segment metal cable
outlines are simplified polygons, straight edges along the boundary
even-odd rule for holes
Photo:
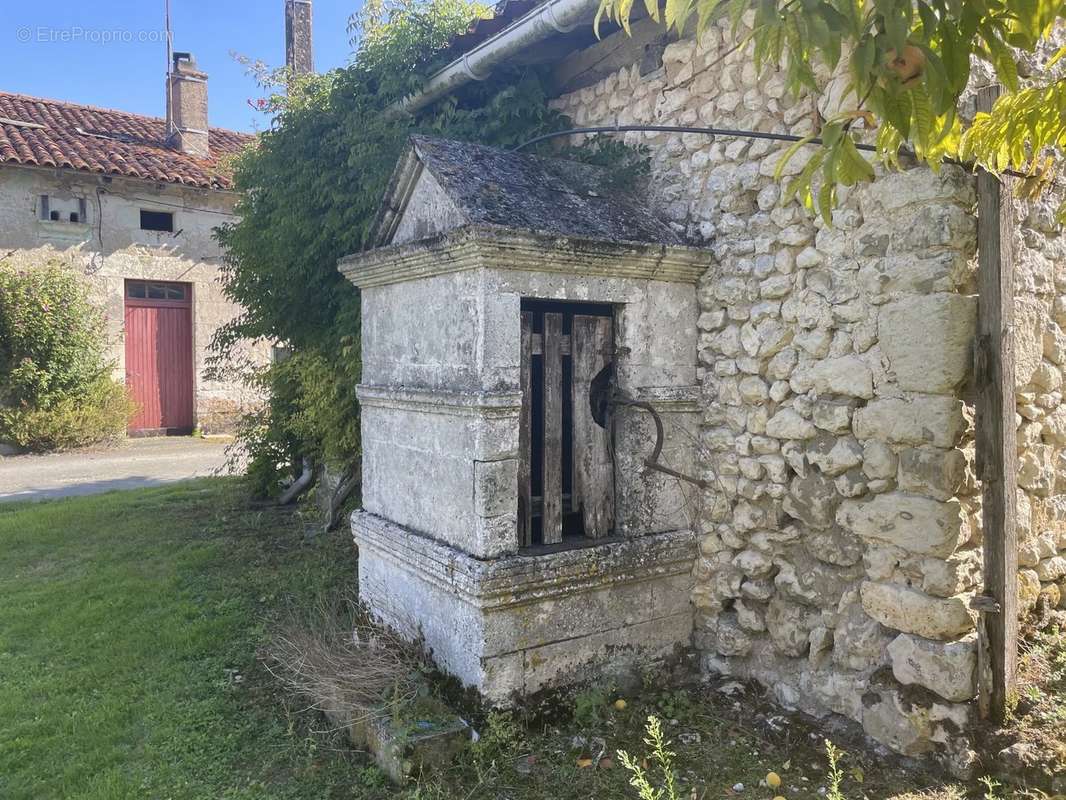
[[[513,148],[511,152],[516,152],[540,142],[569,135],[635,132],[691,133],[712,136],[722,136],[788,142],[793,143],[803,141],[806,137],[790,134],[771,133],[747,130],[709,127],[654,125],[615,125],[607,126],[578,127],[547,133],[526,141]],[[977,169],[977,164],[964,162],[958,159],[945,158],[944,162],[965,168],[971,171]],[[1034,176],[1021,172],[1007,169],[1001,171],[1001,175],[1026,179]],[[856,142],[855,147],[860,151],[877,152],[877,147]],[[823,143],[822,138],[810,138],[806,143],[812,145],[819,145]],[[911,151],[901,151],[905,154],[913,156]]]
[[[807,138],[798,135],[760,132],[748,130],[706,127],[655,125],[614,125],[573,128],[544,134],[529,140],[515,147],[512,151],[517,151],[546,140],[574,134],[585,134],[639,132],[691,133],[705,135],[760,139],[788,142],[798,142]],[[876,147],[864,144],[855,144],[858,149],[876,153]],[[809,144],[822,144],[820,137],[809,140]]]

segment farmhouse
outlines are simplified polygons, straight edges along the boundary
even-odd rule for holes
[[[130,433],[186,433],[196,428],[208,433],[230,430],[243,411],[260,399],[237,378],[208,379],[203,373],[214,331],[241,311],[223,296],[219,276],[222,254],[212,235],[213,228],[233,220],[235,199],[229,162],[253,140],[253,136],[209,126],[208,78],[190,53],[174,52],[166,87],[166,118],[153,118],[114,110],[0,92],[0,257],[27,264],[55,257],[83,272],[106,315],[117,379],[124,380],[140,409],[130,424]],[[286,57],[291,70],[312,72],[310,3],[286,2]],[[271,355],[270,343],[246,343],[243,354],[253,363],[264,363]]]
[[[352,517],[363,598],[381,620],[428,645],[439,664],[498,703],[597,674],[620,675],[691,645],[704,671],[758,680],[784,705],[817,715],[842,714],[897,751],[969,758],[964,732],[976,721],[992,675],[1009,673],[1015,618],[1066,602],[1066,409],[1061,402],[1066,350],[1066,243],[1053,221],[1053,199],[1013,200],[995,182],[951,165],[935,173],[913,164],[846,193],[829,226],[783,196],[775,170],[787,143],[772,137],[806,135],[844,94],[848,77],[826,74],[820,95],[793,100],[776,74],[761,77],[722,23],[698,38],[672,39],[648,19],[597,42],[587,26],[597,2],[552,0],[539,4],[509,2],[453,43],[454,60],[404,105],[415,109],[504,64],[536,64],[552,71],[557,91],[551,102],[578,126],[616,129],[628,144],[649,148],[650,176],[639,190],[618,190],[603,169],[429,138],[413,138],[396,171],[379,214],[374,248],[341,260],[340,269],[363,292],[363,508]],[[976,85],[971,104],[988,102],[990,91]],[[748,131],[746,135],[709,135],[707,127]]]
[[[87,276],[94,294],[106,311],[118,379],[124,379],[140,409],[130,425],[131,431],[226,430],[249,400],[239,384],[205,380],[201,374],[213,331],[239,311],[223,298],[217,277],[221,253],[210,231],[232,217],[235,198],[224,161],[250,142],[251,136],[207,127],[206,78],[188,57],[174,61],[175,120],[179,132],[168,144],[166,120],[0,92],[0,251],[26,263],[52,257],[70,262]]]

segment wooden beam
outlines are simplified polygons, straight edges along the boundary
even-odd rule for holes
[[[531,337],[531,353],[535,356],[541,356],[544,352],[543,335],[534,333]],[[561,335],[559,339],[560,354],[564,356],[571,356],[571,336],[567,335]]]
[[[593,84],[624,67],[640,62],[648,48],[658,48],[659,53],[676,37],[660,22],[656,22],[647,17],[643,9],[634,9],[642,18],[632,20],[630,33],[619,31],[607,36],[588,47],[578,50],[566,59],[559,60],[551,73],[552,89],[557,94],[569,93]]]
[[[608,536],[613,528],[614,494],[614,479],[608,432],[593,419],[589,396],[592,379],[611,361],[612,323],[609,317],[574,315],[572,324],[573,360],[572,401],[573,417],[573,493],[581,510],[585,537],[599,538]]]
[[[1017,656],[1017,555],[1016,522],[1017,469],[1015,375],[1013,327],[1014,298],[1013,235],[1013,213],[1010,181],[982,171],[977,176],[978,204],[978,328],[975,349],[976,417],[976,452],[978,477],[982,481],[984,577],[985,594],[999,610],[979,610],[979,683],[978,705],[981,716],[1000,723],[1006,715],[1009,694],[1014,684]],[[988,86],[977,93],[977,111],[990,111],[1001,89]]]
[[[554,544],[562,541],[562,495],[563,397],[562,393],[563,371],[561,348],[562,332],[562,313],[546,313],[544,317],[543,354],[543,467],[542,471],[543,495],[542,544]]]
[[[521,312],[521,327],[520,380],[522,395],[519,425],[518,519],[518,542],[520,547],[529,547],[533,544],[532,535],[531,460],[532,360],[532,315],[528,312]]]

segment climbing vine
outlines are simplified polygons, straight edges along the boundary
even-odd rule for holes
[[[250,473],[258,491],[271,494],[305,457],[345,465],[355,463],[359,445],[358,409],[354,391],[359,379],[359,298],[357,290],[336,271],[337,258],[362,249],[388,180],[410,132],[420,132],[508,147],[541,133],[566,127],[569,121],[549,108],[540,75],[532,69],[502,70],[490,80],[472,85],[412,117],[385,114],[387,106],[417,88],[424,78],[448,59],[447,42],[487,9],[467,0],[401,0],[367,4],[349,25],[355,49],[349,66],[318,76],[294,76],[260,70],[259,79],[271,93],[259,103],[270,116],[270,127],[234,163],[238,219],[216,231],[225,253],[222,277],[225,294],[245,310],[241,316],[217,331],[213,344],[213,369],[220,372],[232,364],[242,339],[262,339],[285,343],[292,357],[248,376],[269,398],[267,405],[244,420],[239,434],[251,457]]]

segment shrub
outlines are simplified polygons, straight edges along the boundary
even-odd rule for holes
[[[335,465],[349,464],[359,447],[359,418],[354,389],[358,379],[349,369],[350,360],[340,358],[331,362],[315,351],[295,353],[254,376],[252,380],[269,399],[266,404],[245,415],[238,427],[238,437],[242,444],[242,456],[246,454],[250,489],[259,496],[274,496],[281,490],[276,476],[280,465],[284,465],[294,473],[298,472],[302,457],[307,456]]]
[[[88,299],[86,286],[72,269],[53,260],[25,269],[17,269],[6,262],[0,262],[0,438],[32,450],[82,446],[122,434],[133,409],[123,386],[109,378],[113,365],[108,359],[103,315]]]
[[[30,451],[40,451],[81,447],[121,436],[135,408],[123,385],[101,375],[81,394],[61,398],[48,408],[41,408],[25,405],[0,410],[0,437]]]

